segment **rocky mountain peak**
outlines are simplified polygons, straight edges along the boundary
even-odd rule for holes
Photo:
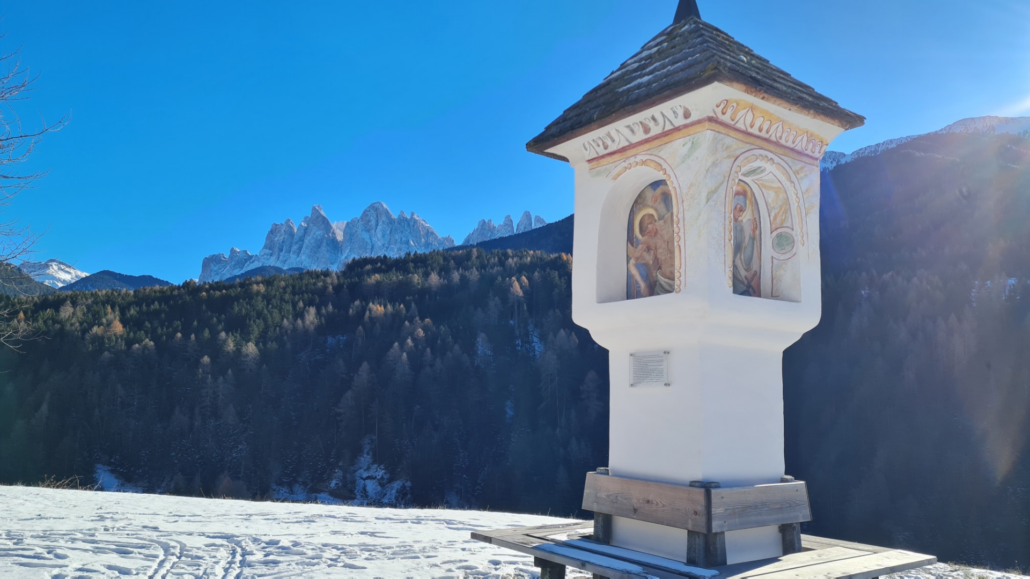
[[[264,245],[256,255],[233,248],[228,255],[215,254],[203,259],[200,283],[222,280],[259,267],[267,266],[285,269],[338,269],[355,258],[377,255],[397,257],[412,252],[421,252],[454,247],[454,240],[449,237],[442,238],[422,219],[402,213],[399,217],[395,216],[383,202],[374,202],[358,216],[346,222],[332,223],[320,205],[315,205],[297,228],[289,218],[280,224],[273,224],[266,236]]]
[[[516,233],[522,233],[529,230],[533,229],[533,218],[532,214],[528,211],[524,211],[516,227]]]
[[[475,229],[466,236],[461,245],[474,245],[482,242],[532,230],[547,223],[541,216],[534,217],[529,211],[524,211],[516,227],[510,215],[506,215],[499,225],[494,225],[492,219],[480,220]]]
[[[55,259],[49,259],[41,263],[25,261],[17,267],[36,281],[53,288],[60,288],[77,281],[90,275],[62,261]]]
[[[347,221],[332,222],[320,205],[314,205],[298,226],[290,219],[271,225],[261,250],[256,254],[233,247],[227,255],[221,253],[208,256],[203,261],[199,282],[207,282],[223,280],[260,267],[278,268],[282,270],[309,269],[339,269],[355,258],[379,255],[396,257],[415,252],[424,252],[455,247],[455,240],[450,236],[441,237],[424,219],[414,212],[401,212],[395,216],[385,203],[377,201],[365,208],[358,216]],[[526,211],[521,214],[517,227],[510,215],[506,215],[497,226],[492,220],[480,220],[476,228],[465,239],[464,246],[532,230],[547,224],[543,218]]]

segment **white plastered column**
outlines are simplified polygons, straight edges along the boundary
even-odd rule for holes
[[[819,322],[821,301],[818,242],[819,162],[728,125],[734,116],[719,116],[719,102],[746,102],[749,96],[730,87],[714,84],[641,113],[641,118],[655,118],[672,105],[691,111],[690,122],[668,133],[678,138],[654,140],[610,161],[587,160],[589,143],[632,120],[605,127],[551,150],[569,159],[576,173],[573,287],[573,318],[610,352],[610,473],[615,476],[683,485],[695,480],[716,481],[725,487],[775,483],[784,475],[782,371],[782,351]],[[728,277],[728,232],[727,185],[743,157],[759,152],[782,176],[796,233],[798,275],[795,302],[734,295]],[[661,178],[669,182],[676,194],[680,289],[674,294],[626,300],[626,238],[628,211],[641,187]],[[612,544],[683,561],[687,558],[687,531],[614,517]],[[732,563],[781,556],[781,541],[777,526],[726,533],[727,562]],[[630,388],[630,354],[650,351],[669,351],[669,387]],[[829,142],[841,129],[821,121],[759,101],[764,111]]]

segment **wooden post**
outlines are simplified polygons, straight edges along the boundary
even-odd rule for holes
[[[688,531],[687,554],[687,564],[707,568],[711,568],[726,565],[727,561],[725,541],[725,532],[712,532],[709,528],[708,532]],[[710,527],[712,507],[711,489],[722,488],[719,482],[691,481],[690,486],[696,488],[705,488],[705,503],[706,517]]]
[[[787,555],[802,552],[801,532],[799,523],[783,524],[778,526],[781,534],[783,555]],[[793,476],[785,475],[780,478],[780,483],[787,483],[796,481]]]
[[[782,541],[782,549],[783,555],[787,555],[802,552],[802,544],[801,539],[800,524],[796,523],[779,525]]]
[[[566,575],[566,566],[536,557],[534,557],[534,566],[540,568],[540,579],[565,579]]]
[[[607,545],[611,544],[612,534],[612,515],[608,514],[594,512],[594,528],[593,541]],[[611,473],[607,467],[600,467],[596,469],[596,474],[608,476]]]
[[[593,541],[610,546],[612,538],[612,515],[594,512],[594,526]],[[599,467],[595,470],[597,474],[606,476],[610,475],[610,471],[608,467]],[[592,575],[592,579],[608,579],[605,577],[596,573]]]

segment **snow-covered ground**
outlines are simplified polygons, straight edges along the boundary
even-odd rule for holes
[[[157,495],[42,489],[0,486],[0,577],[99,577],[141,576],[152,577],[353,577],[414,578],[461,577],[538,577],[530,557],[468,539],[470,531],[564,522],[557,518],[476,511],[399,509],[187,498]],[[902,576],[922,579],[930,577],[999,579],[1013,575],[938,565]],[[570,569],[568,578],[590,577]]]
[[[469,539],[470,531],[566,522],[550,517],[475,511],[381,508],[189,498],[158,495],[80,491],[0,486],[0,577],[118,577],[122,576],[171,577],[387,577],[536,577],[530,557]],[[571,573],[569,577],[590,577]]]

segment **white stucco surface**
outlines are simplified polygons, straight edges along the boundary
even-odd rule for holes
[[[818,241],[819,189],[818,158],[841,128],[716,83],[562,144],[550,151],[568,158],[576,173],[573,289],[573,318],[610,352],[611,399],[609,468],[614,476],[685,485],[694,480],[716,481],[725,487],[779,482],[784,473],[783,442],[782,351],[819,322],[821,301]],[[675,197],[676,293],[627,300],[627,218],[640,189],[661,179],[667,182]],[[755,220],[760,222],[762,298],[733,294],[730,201],[737,181],[756,190]],[[618,518],[613,525],[613,544],[681,560],[686,558],[686,531]],[[781,555],[780,537],[776,526],[726,533],[728,563]],[[632,388],[629,383],[631,353],[669,350],[669,388]],[[772,248],[773,232],[785,232],[788,243]],[[644,139],[643,128],[654,132]]]

